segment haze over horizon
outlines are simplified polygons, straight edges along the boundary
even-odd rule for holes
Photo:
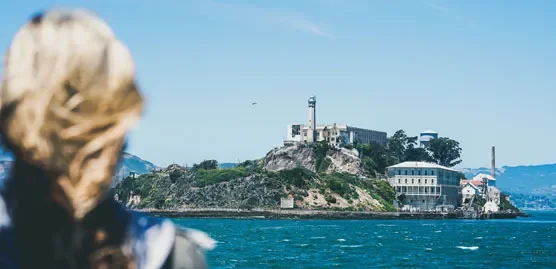
[[[262,1],[254,4],[249,1],[105,0],[87,1],[65,0],[58,1],[33,0],[24,2],[10,1],[0,12],[0,44],[6,49],[17,30],[33,13],[52,6],[84,7],[97,13],[109,23],[116,33],[130,48],[136,61],[138,82],[147,102],[146,112],[138,126],[129,136],[129,152],[163,167],[173,162],[192,164],[209,158],[223,162],[234,162],[263,157],[272,147],[283,145],[287,124],[307,122],[307,98],[314,93],[317,98],[317,123],[338,123],[387,132],[390,137],[399,128],[414,136],[429,128],[460,142],[463,151],[461,167],[489,167],[491,146],[496,146],[497,166],[507,166],[556,163],[556,140],[552,136],[556,131],[552,120],[556,114],[556,13],[556,1],[358,1],[354,0]]]

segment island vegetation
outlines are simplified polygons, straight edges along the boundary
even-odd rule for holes
[[[340,149],[330,147],[325,141],[287,149],[276,149],[270,152],[262,159],[245,161],[232,168],[218,168],[217,160],[207,160],[187,168],[175,164],[163,169],[154,170],[148,174],[125,178],[114,189],[117,199],[128,207],[139,209],[170,209],[177,210],[191,208],[237,208],[241,209],[264,208],[279,208],[282,198],[293,198],[295,208],[312,209],[327,209],[357,211],[395,211],[394,200],[398,199],[393,188],[384,179],[387,166],[406,161],[425,161],[451,167],[461,162],[461,149],[457,141],[444,137],[432,140],[427,148],[418,147],[417,137],[409,137],[402,129],[388,138],[386,145],[353,143]],[[350,155],[355,149],[358,155],[354,157]]]

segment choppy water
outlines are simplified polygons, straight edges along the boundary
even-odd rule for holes
[[[245,220],[219,219],[173,219],[177,224],[199,229],[209,233],[218,243],[217,248],[207,254],[211,268],[387,268],[556,268],[556,212],[532,212],[533,217],[510,220],[423,220],[416,221],[400,220]]]

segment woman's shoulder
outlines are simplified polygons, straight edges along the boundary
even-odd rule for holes
[[[127,223],[125,242],[121,247],[125,250],[129,251],[134,257],[136,268],[207,268],[204,252],[215,247],[215,241],[203,232],[175,225],[171,220],[162,218],[157,218],[138,212],[126,211],[130,216]],[[17,268],[16,261],[17,252],[14,247],[15,240],[12,222],[3,198],[0,194],[0,268]]]
[[[197,230],[177,226],[171,221],[167,219],[155,218],[144,215],[140,213],[134,212],[131,223],[132,248],[136,254],[137,260],[141,262],[143,268],[207,268],[203,251],[210,250],[215,247],[215,241],[205,233]]]

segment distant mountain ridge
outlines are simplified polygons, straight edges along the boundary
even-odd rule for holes
[[[123,178],[128,176],[132,172],[139,174],[143,174],[150,173],[152,169],[159,167],[150,162],[142,159],[132,154],[124,152],[120,163],[119,164],[114,177],[113,185],[117,184]],[[0,181],[4,179],[8,176],[12,166],[13,160],[12,154],[0,148]]]
[[[509,166],[505,166],[496,169],[497,186],[502,190],[513,193],[529,193],[542,195],[553,190],[552,186],[556,184],[556,164],[545,164],[541,165],[531,165]],[[461,169],[466,177],[470,178],[480,173],[491,174],[491,168],[482,168],[467,168]]]
[[[508,166],[503,166],[496,169],[497,186],[501,189],[506,192],[523,194],[550,195],[554,190],[554,185],[556,185],[556,164],[545,164],[541,165],[530,165]],[[491,174],[491,168],[481,167],[479,168],[466,168],[460,169],[467,178],[471,178],[480,173]],[[222,163],[218,165],[221,168],[234,168],[238,163]]]
[[[505,192],[527,194],[544,195],[551,194],[554,190],[554,185],[556,185],[556,164],[545,164],[543,165],[533,165],[505,166],[496,169],[497,186]],[[138,174],[143,174],[148,173],[153,169],[158,167],[152,163],[129,153],[125,153],[115,175],[115,183],[119,182],[121,178],[129,175],[132,171]],[[11,166],[12,156],[9,152],[0,149],[0,179],[5,178],[8,174]],[[490,168],[480,167],[482,168],[466,168],[460,169],[468,179],[480,173],[491,174]],[[219,168],[232,168],[238,165],[236,163],[219,163]]]

